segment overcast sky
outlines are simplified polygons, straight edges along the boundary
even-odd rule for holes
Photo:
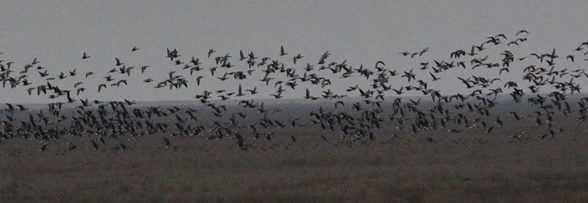
[[[154,89],[155,83],[145,84],[141,80],[150,77],[157,81],[164,80],[172,69],[180,72],[181,67],[175,66],[166,58],[166,48],[176,48],[185,62],[192,56],[202,59],[204,69],[214,66],[213,60],[205,58],[209,49],[214,48],[218,55],[231,54],[237,69],[247,70],[245,63],[238,61],[239,50],[282,60],[290,66],[300,69],[307,63],[316,63],[321,54],[328,50],[332,55],[331,61],[345,61],[353,67],[365,66],[372,68],[377,60],[385,61],[387,68],[402,71],[418,68],[419,60],[448,59],[449,53],[458,49],[468,50],[472,45],[484,42],[487,37],[502,33],[514,39],[514,34],[523,28],[530,32],[527,43],[511,50],[521,57],[533,52],[548,53],[555,47],[561,55],[570,54],[581,42],[588,41],[588,1],[521,0],[467,1],[450,0],[444,1],[268,1],[69,1],[19,1],[0,2],[0,53],[0,59],[14,61],[13,68],[19,71],[35,58],[54,75],[76,69],[81,75],[52,83],[71,87],[76,81],[83,81],[87,90],[80,98],[112,100],[189,100],[206,89],[227,89],[234,92],[240,83],[246,88],[257,86],[262,89],[260,68],[255,80],[221,82],[207,73],[200,88],[191,80],[189,89],[171,91],[167,88]],[[115,66],[114,57],[120,58],[126,65],[137,67],[128,80],[129,86],[117,88],[110,87],[98,95],[96,90],[108,71]],[[17,89],[0,88],[0,102],[51,102],[44,96],[28,96],[25,86]],[[444,79],[433,84],[434,88],[449,93],[461,86],[455,75],[469,76],[484,73],[451,71],[438,75]],[[367,84],[357,77],[337,82],[338,76],[333,78],[332,90],[342,94],[348,85]],[[319,88],[302,85],[297,90],[283,93],[287,97],[302,98],[306,86],[318,95]],[[430,51],[421,58],[409,59],[398,54],[403,51],[416,52],[430,46]],[[46,83],[38,77],[37,69],[29,73],[33,87]],[[295,67],[291,61],[293,56],[300,53],[305,56]],[[143,65],[151,66],[144,75],[138,74],[137,68]],[[268,97],[276,89],[267,87],[259,96]],[[288,57],[278,58],[280,45],[285,47]],[[83,74],[89,71],[97,73],[85,81]],[[92,58],[81,60],[82,52],[88,53]],[[403,79],[390,84],[407,85]],[[520,80],[519,70],[519,74],[505,77]],[[495,55],[512,47],[503,46]],[[112,73],[116,80],[126,78]],[[422,77],[430,78],[427,72],[421,72]],[[129,51],[135,46],[141,49],[136,52]],[[580,67],[585,67],[587,63],[575,63]]]

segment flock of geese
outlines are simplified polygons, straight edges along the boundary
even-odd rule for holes
[[[580,93],[582,87],[576,81],[587,81],[588,75],[584,69],[561,68],[560,63],[586,63],[588,59],[579,59],[588,54],[588,42],[581,43],[567,55],[561,55],[554,49],[547,53],[535,53],[519,55],[505,49],[499,55],[489,56],[488,49],[498,50],[523,45],[530,33],[523,29],[512,36],[498,34],[468,48],[454,51],[444,60],[420,61],[416,67],[408,70],[398,70],[388,66],[382,61],[377,61],[374,66],[353,67],[346,62],[329,60],[331,54],[328,50],[315,62],[305,62],[304,55],[290,53],[282,46],[277,54],[271,58],[241,51],[238,55],[219,54],[211,48],[203,59],[193,56],[186,56],[175,49],[166,49],[172,70],[160,82],[150,77],[141,79],[148,88],[192,89],[184,92],[198,92],[194,97],[201,105],[197,108],[183,105],[139,107],[133,100],[111,101],[89,100],[85,90],[93,89],[100,93],[116,87],[128,86],[131,77],[143,77],[153,68],[148,65],[137,66],[115,57],[112,69],[80,73],[75,69],[65,72],[53,73],[36,58],[22,67],[15,67],[14,62],[0,58],[0,77],[3,89],[26,90],[29,95],[47,97],[54,101],[46,108],[33,110],[22,104],[4,104],[0,111],[0,141],[19,138],[41,143],[38,151],[44,152],[57,140],[66,136],[89,137],[93,150],[106,149],[109,139],[119,140],[123,137],[134,139],[154,134],[162,136],[161,149],[173,147],[170,136],[200,137],[209,140],[232,139],[238,147],[244,150],[253,146],[253,142],[271,142],[273,137],[279,136],[278,130],[311,125],[317,130],[315,135],[323,140],[334,139],[347,143],[353,143],[359,140],[370,141],[383,134],[377,130],[393,126],[399,133],[410,134],[439,130],[452,133],[459,133],[468,128],[481,128],[467,133],[492,133],[493,129],[508,125],[517,125],[516,121],[532,119],[538,129],[544,129],[539,138],[554,137],[565,130],[552,124],[555,114],[573,117],[580,122],[586,121],[588,97],[570,101],[570,95]],[[309,117],[279,118],[274,115],[281,110],[264,107],[264,102],[241,98],[248,95],[265,94],[271,98],[281,99],[286,92],[302,91],[304,99],[329,101],[329,105],[309,112]],[[498,105],[497,98],[505,94],[516,103],[527,102],[535,109],[534,114],[523,115],[515,111],[510,112],[512,122],[507,122],[490,111]],[[470,92],[446,95],[433,88],[441,80],[455,80]],[[475,73],[477,68],[495,72],[498,77],[491,78],[479,75],[463,78],[441,73],[470,71]],[[217,83],[240,84],[233,90],[201,90],[200,84],[213,81]],[[413,52],[406,51],[399,54],[412,60],[422,58],[430,49],[426,48]],[[351,83],[344,93],[331,90],[332,83],[341,80]],[[255,86],[246,87],[241,83],[246,80],[276,91],[263,92]],[[128,145],[120,141],[107,147],[113,150],[128,150]],[[522,72],[522,81],[505,80],[502,76]],[[511,135],[512,139],[522,139],[531,136],[522,131]],[[64,151],[75,150],[80,143],[69,142]],[[103,81],[96,86],[89,86],[84,83],[91,79]],[[418,98],[400,96],[408,92],[426,96]],[[80,60],[92,60],[92,56],[85,52],[80,54]],[[207,108],[213,116],[205,118],[198,116]],[[238,105],[218,104],[223,100],[238,101]],[[405,85],[393,88],[392,81],[406,81]],[[70,81],[69,85],[55,85],[56,81]],[[289,139],[295,144],[297,135],[291,134]],[[330,138],[328,131],[335,132],[337,138]],[[430,101],[427,105],[421,104],[421,99]],[[130,52],[141,52],[135,46]],[[426,138],[431,142],[437,142],[432,138]],[[205,60],[213,65],[204,65]],[[541,88],[551,90],[545,93]]]

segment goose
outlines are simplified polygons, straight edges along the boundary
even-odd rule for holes
[[[40,76],[43,77],[47,77],[49,75],[47,70],[43,71],[45,72],[39,72]]]
[[[242,88],[241,84],[239,84],[238,91],[236,95],[237,96],[239,97],[244,96],[243,91],[242,93]]]
[[[440,78],[437,77],[430,72],[429,72],[431,76],[433,79],[433,81],[436,81],[440,79]]]
[[[217,51],[213,50],[215,49],[210,49],[208,52],[208,58],[210,58],[211,54]]]
[[[97,143],[93,140],[91,140],[91,142],[93,146],[94,151],[98,150],[99,147]]]
[[[377,65],[381,64],[383,66],[385,66],[385,63],[382,61],[377,61],[375,65],[375,68],[379,70],[381,72],[385,70]]]
[[[336,101],[334,105],[337,110],[338,106],[339,105],[343,105],[344,107],[344,102],[342,101],[337,101],[337,103]]]
[[[240,59],[238,60],[242,61],[246,59],[246,56],[245,58],[244,54],[242,50],[240,50]]]
[[[528,34],[530,33],[526,30],[521,30],[519,31],[514,35],[517,36],[520,34]]]
[[[121,62],[119,58],[115,58],[116,64],[116,66],[120,66],[125,64]]]
[[[283,44],[280,48],[280,56],[284,56],[288,54],[284,51],[284,49]]]
[[[296,61],[302,58],[303,58],[302,54],[299,54],[293,57],[293,63],[296,64]]]
[[[85,91],[86,88],[80,87],[82,88],[79,88],[75,91],[77,91],[76,95],[79,96],[80,93]]]
[[[141,73],[143,74],[147,68],[151,67],[149,66],[142,66],[141,69]]]
[[[196,77],[196,83],[199,87],[200,85],[200,81],[203,80],[201,79],[205,77],[203,76],[200,76]]]
[[[47,150],[47,144],[43,144],[43,145],[39,150],[39,152],[43,152]]]
[[[253,95],[257,93],[257,87],[252,88],[254,89],[246,89],[246,91],[251,92],[249,93]]]
[[[517,121],[522,119],[524,117],[520,117],[517,113],[518,112],[511,111],[510,113],[512,114]]]
[[[190,61],[193,65],[198,66],[202,64],[199,62],[199,58],[192,57]]]
[[[397,95],[399,95],[403,94],[403,87],[402,86],[398,89],[391,89],[395,92],[396,92]]]
[[[108,86],[105,84],[100,84],[98,87],[98,92],[100,92],[102,88],[106,88]]]
[[[304,98],[307,99],[315,100],[319,98],[318,97],[314,97],[310,95],[310,92],[308,88],[306,88],[306,94]]]

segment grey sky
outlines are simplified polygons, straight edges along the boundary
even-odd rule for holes
[[[353,67],[363,66],[372,68],[376,61],[383,60],[389,69],[406,70],[417,69],[419,60],[448,59],[450,52],[459,49],[468,50],[474,44],[481,44],[487,37],[502,33],[512,38],[518,30],[525,29],[531,32],[528,42],[520,47],[507,47],[512,51],[524,56],[532,52],[546,53],[557,47],[560,55],[569,54],[583,41],[588,41],[588,12],[588,1],[516,1],[508,0],[486,1],[368,1],[197,1],[180,1],[67,1],[3,1],[0,5],[0,40],[0,59],[15,62],[13,69],[19,70],[37,57],[53,76],[76,68],[80,75],[51,83],[71,87],[75,81],[83,81],[88,89],[80,98],[112,100],[130,99],[139,100],[189,100],[206,89],[221,87],[234,92],[240,82],[245,88],[262,87],[259,71],[254,80],[221,82],[207,73],[202,85],[198,88],[192,80],[188,89],[170,91],[166,88],[154,90],[155,83],[145,84],[141,81],[149,76],[156,81],[165,80],[168,72],[174,70],[180,72],[181,67],[175,66],[165,57],[167,48],[176,48],[185,62],[193,55],[203,60],[203,68],[207,69],[213,66],[213,59],[206,59],[207,50],[214,48],[219,55],[231,54],[235,68],[246,69],[245,63],[238,61],[239,50],[278,59],[280,44],[284,46],[289,55],[279,59],[300,70],[307,63],[316,63],[321,54],[327,50],[332,53],[330,60],[341,62],[345,60]],[[150,69],[142,76],[136,68],[129,79],[129,87],[110,88],[96,95],[97,85],[103,82],[107,71],[114,67],[115,56],[130,66],[150,65]],[[0,102],[51,102],[44,96],[27,96],[24,86],[17,89],[0,89]],[[445,79],[434,83],[435,88],[451,94],[460,83],[455,78],[456,70],[438,75]],[[330,89],[342,94],[347,86],[359,83],[367,86],[363,79],[350,79],[336,83],[337,77],[332,77],[333,85]],[[422,58],[410,60],[398,54],[403,51],[416,52],[430,46],[430,51]],[[284,92],[285,97],[301,98],[307,86],[319,95],[319,88],[302,85],[295,91]],[[35,69],[29,73],[34,87],[43,83]],[[293,56],[301,52],[305,57],[295,66],[291,62]],[[261,96],[268,97],[276,88],[262,89]],[[98,73],[86,81],[82,75],[89,71]],[[464,76],[483,73],[471,71],[456,74]],[[81,61],[82,52],[87,52],[92,58]],[[390,84],[407,85],[405,80],[398,79]],[[503,77],[520,80],[521,74]],[[136,45],[141,51],[129,52]],[[419,73],[429,79],[428,71]],[[113,74],[117,80],[125,77]],[[497,55],[502,50],[491,52]]]

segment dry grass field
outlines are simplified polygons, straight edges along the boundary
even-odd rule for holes
[[[558,118],[557,122],[568,130],[552,138],[539,139],[531,120],[498,128],[492,134],[484,134],[482,129],[467,129],[460,133],[450,133],[445,130],[425,131],[414,134],[406,133],[391,137],[392,129],[379,130],[374,141],[361,140],[350,145],[338,139],[337,132],[323,131],[314,126],[280,129],[272,140],[246,138],[247,150],[241,150],[230,136],[221,140],[206,140],[202,137],[187,137],[163,135],[149,135],[135,139],[127,137],[107,138],[98,150],[94,150],[89,137],[64,137],[49,144],[44,152],[39,151],[41,143],[22,139],[0,140],[0,202],[588,202],[588,134],[574,131],[578,124],[571,116],[568,121]],[[528,131],[522,139],[513,139],[510,135],[519,131],[522,125]],[[172,143],[168,149],[164,147],[162,136],[168,137]],[[67,151],[69,142],[78,144],[76,149]],[[330,138],[325,142],[319,137],[321,133]],[[126,150],[118,149],[120,142],[127,146]],[[509,122],[508,113],[504,113],[504,121]],[[297,137],[295,143],[290,135]]]

